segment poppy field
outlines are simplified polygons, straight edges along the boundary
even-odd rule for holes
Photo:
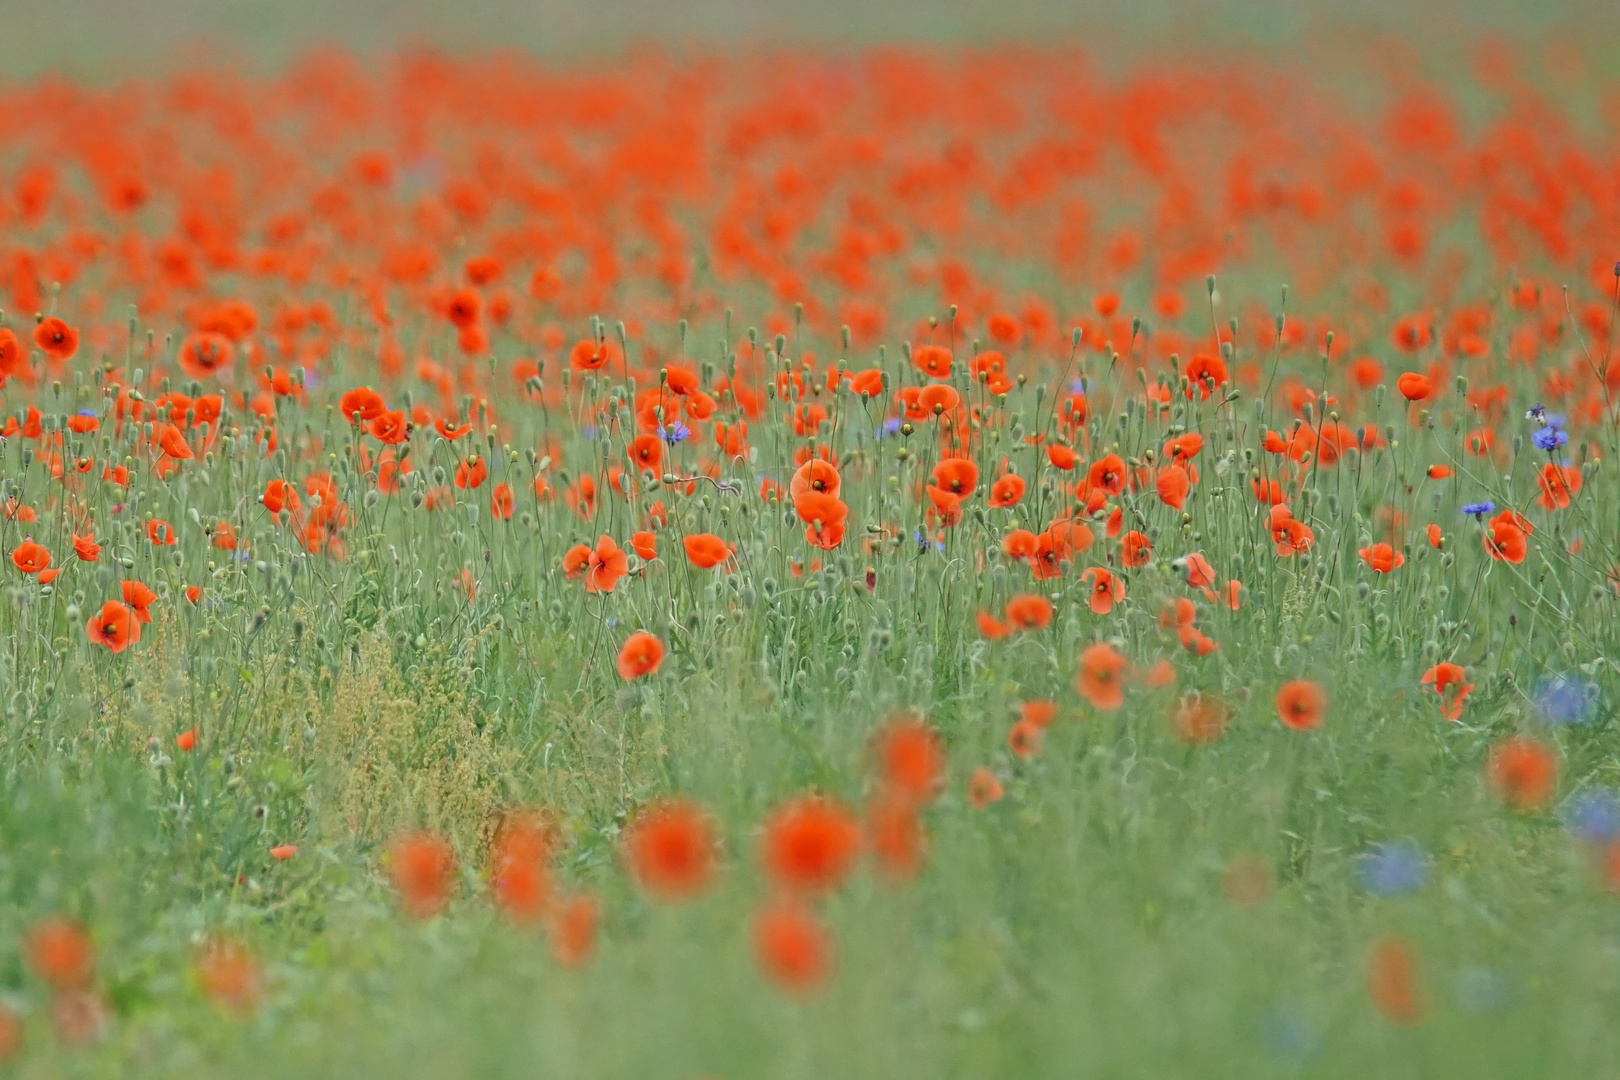
[[[1550,83],[1530,50],[1487,40],[1438,75],[1387,42],[1344,39],[1331,65],[1277,51],[1115,60],[1070,45],[632,52],[594,63],[411,50],[367,60],[320,50],[263,73],[200,64],[100,84],[47,75],[0,86],[0,705],[0,1074],[21,1076],[1118,1077],[1608,1077],[1620,1065],[1620,481],[1620,69],[1597,47],[1550,52],[1568,78]]]

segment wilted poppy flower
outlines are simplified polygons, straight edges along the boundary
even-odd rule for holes
[[[696,804],[687,800],[666,800],[647,809],[627,829],[624,836],[625,857],[631,872],[639,885],[655,899],[670,902],[690,900],[703,892],[713,878],[716,862],[716,834],[709,816]]]

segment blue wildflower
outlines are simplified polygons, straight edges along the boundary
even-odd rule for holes
[[[1479,503],[1465,504],[1461,509],[1464,514],[1474,516],[1479,518],[1494,511],[1496,505],[1491,501],[1487,500]]]
[[[1595,685],[1575,677],[1561,674],[1543,678],[1536,684],[1534,701],[1546,722],[1557,724],[1578,724],[1586,721],[1597,698],[1598,689]]]
[[[1357,876],[1364,888],[1378,895],[1394,895],[1415,892],[1425,884],[1430,872],[1429,857],[1415,841],[1401,840],[1378,845],[1357,859]]]
[[[690,437],[692,431],[684,424],[679,421],[664,425],[660,437],[669,445],[674,446]]]
[[[1562,815],[1567,829],[1577,839],[1595,845],[1606,844],[1620,837],[1620,801],[1612,791],[1603,787],[1580,791],[1566,803]]]
[[[1320,1037],[1315,1025],[1296,1006],[1285,1003],[1268,1007],[1259,1018],[1260,1037],[1268,1049],[1277,1056],[1295,1063],[1302,1063],[1313,1055],[1318,1048]]]
[[[1538,449],[1549,452],[1559,446],[1566,444],[1568,440],[1568,433],[1549,426],[1537,429],[1532,435],[1532,442]]]
[[[582,429],[582,434],[587,440],[591,440],[595,439],[598,433],[598,429],[596,425],[592,424],[586,424]]]
[[[901,421],[899,417],[891,417],[885,421],[876,434],[877,439],[898,434],[901,425]]]

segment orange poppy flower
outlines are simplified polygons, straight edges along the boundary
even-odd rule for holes
[[[1402,938],[1387,937],[1374,942],[1369,951],[1367,968],[1368,992],[1375,1007],[1389,1022],[1402,1026],[1410,1026],[1422,1020],[1424,1013],[1417,971],[1416,949]]]
[[[971,459],[956,457],[942,459],[932,470],[932,482],[940,489],[960,498],[970,496],[976,488],[978,479],[978,468]]]
[[[1009,473],[1000,478],[991,486],[989,504],[992,508],[1007,508],[1017,505],[1025,495],[1026,483],[1022,477]]]
[[[1489,754],[1486,773],[1489,786],[1496,795],[1515,809],[1523,811],[1533,810],[1547,801],[1557,787],[1558,763],[1554,750],[1546,744],[1534,739],[1520,736],[1508,738],[1494,746]]]
[[[51,563],[51,555],[44,546],[30,540],[19,545],[13,552],[11,557],[14,564],[25,575],[38,574]]]
[[[990,770],[982,766],[974,769],[969,778],[967,788],[969,805],[976,810],[983,810],[1001,799],[1004,795],[1003,785]]]
[[[498,520],[510,520],[515,510],[515,497],[511,487],[508,483],[500,482],[493,488],[491,496],[491,515]]]
[[[36,346],[53,361],[62,362],[72,358],[77,353],[79,342],[79,333],[60,318],[52,316],[44,319],[37,325],[33,336]]]
[[[1123,491],[1127,474],[1125,463],[1118,454],[1109,454],[1093,463],[1088,470],[1087,481],[1090,487],[1095,488],[1110,496],[1117,496]]]
[[[143,583],[132,580],[126,580],[120,584],[124,603],[131,607],[138,622],[148,623],[152,621],[149,608],[157,598],[155,592]]]
[[[872,744],[874,756],[886,787],[914,802],[922,803],[933,798],[943,780],[945,768],[945,755],[938,734],[921,719],[904,715],[891,721],[876,734]]]
[[[914,878],[926,860],[927,838],[919,817],[917,802],[904,793],[890,789],[878,793],[868,806],[865,818],[866,845],[872,854],[876,868],[888,879],[899,881]]]
[[[636,631],[627,638],[618,655],[616,667],[621,678],[628,682],[655,674],[664,659],[664,646],[657,637],[646,631]]]
[[[205,995],[228,1011],[243,1014],[251,1013],[259,1002],[262,983],[259,964],[251,952],[237,942],[216,939],[204,946],[197,960],[195,968],[198,981]]]
[[[115,654],[123,651],[140,639],[140,626],[130,608],[120,602],[108,600],[102,609],[88,620],[86,626],[88,639],[94,644],[103,645]]]
[[[789,900],[777,900],[754,915],[752,930],[756,960],[764,976],[784,992],[800,996],[813,991],[831,975],[834,961],[831,936],[812,912],[800,903]]]
[[[648,531],[636,531],[631,538],[631,547],[640,558],[647,561],[651,561],[657,557],[656,540],[656,535]]]
[[[686,536],[683,540],[683,546],[690,562],[703,569],[709,569],[719,565],[731,557],[732,549],[723,539],[713,534],[701,533]]]
[[[656,899],[668,902],[688,901],[701,894],[713,878],[717,861],[715,852],[716,836],[712,821],[704,810],[693,802],[675,799],[659,802],[641,814],[627,829],[624,836],[624,852],[631,873],[643,890]]]
[[[487,478],[488,472],[486,463],[484,458],[478,455],[473,455],[458,465],[454,477],[454,483],[457,488],[463,489],[474,490],[481,486]]]
[[[1020,760],[1030,760],[1038,756],[1041,751],[1045,728],[1026,719],[1021,719],[1009,729],[1007,742],[1009,750]]]
[[[601,535],[595,548],[588,553],[585,587],[588,593],[613,592],[619,579],[628,572],[628,560],[626,555],[608,535]]]
[[[1081,578],[1091,582],[1091,586],[1088,603],[1091,610],[1098,615],[1108,615],[1115,604],[1120,602],[1126,597],[1126,589],[1122,579],[1108,570],[1100,567],[1087,568]]]
[[[616,367],[623,365],[623,356],[622,351],[616,342],[610,341],[597,342],[590,339],[583,339],[576,343],[571,350],[569,356],[570,367],[578,371],[597,371],[611,364]]]
[[[1047,445],[1047,455],[1051,464],[1056,468],[1063,471],[1072,471],[1080,462],[1080,457],[1071,447],[1057,443]]]
[[[346,392],[340,397],[339,412],[346,420],[368,423],[383,415],[387,410],[386,404],[381,395],[367,387],[359,387]]]
[[[180,368],[190,378],[200,380],[212,377],[233,362],[235,349],[231,340],[222,334],[206,331],[199,331],[189,335],[182,341],[177,356]]]
[[[1402,396],[1409,401],[1420,401],[1425,400],[1433,394],[1433,386],[1429,379],[1421,374],[1409,372],[1399,376],[1397,380],[1397,389]]]
[[[1431,686],[1441,699],[1441,712],[1446,719],[1454,721],[1459,720],[1467,697],[1474,687],[1465,682],[1466,674],[1464,667],[1448,661],[1436,665],[1428,669],[1420,679],[1422,685]]]
[[[439,912],[448,901],[454,888],[455,856],[448,843],[439,836],[424,831],[399,836],[390,846],[388,854],[388,871],[405,912],[413,918],[427,918]]]
[[[94,967],[94,951],[88,935],[80,924],[64,916],[47,916],[34,923],[27,932],[24,947],[24,954],[30,969],[55,990],[62,991],[82,989],[90,983]]]
[[[822,798],[802,797],[788,803],[772,814],[765,826],[761,844],[761,859],[768,877],[779,889],[802,894],[824,893],[836,889],[852,870],[860,848],[860,829],[849,813],[840,805]]]
[[[1301,679],[1285,683],[1278,691],[1276,703],[1279,718],[1284,725],[1295,730],[1306,730],[1319,727],[1324,717],[1327,703],[1326,694],[1318,684],[1310,680]]]
[[[1123,675],[1127,660],[1110,645],[1100,642],[1087,648],[1082,654],[1077,686],[1080,693],[1096,708],[1107,711],[1119,708],[1124,702],[1124,684]]]
[[[396,410],[382,412],[369,421],[367,428],[368,432],[382,443],[396,445],[404,443],[409,437],[409,424],[403,411]]]
[[[561,966],[578,969],[588,962],[594,951],[597,930],[600,920],[601,904],[590,895],[578,895],[562,899],[556,905],[551,927],[551,940],[553,956]]]
[[[977,615],[977,624],[980,635],[988,640],[999,640],[1008,636],[1010,632],[1008,625],[1002,622],[986,611],[980,610]]]
[[[1405,559],[1404,554],[1387,543],[1378,543],[1358,550],[1360,557],[1370,568],[1379,573],[1387,574],[1404,565]]]
[[[1194,692],[1186,695],[1179,700],[1171,716],[1171,728],[1176,737],[1190,745],[1203,745],[1211,742],[1223,735],[1228,719],[1228,710],[1219,699],[1212,696]]]
[[[1034,594],[1021,594],[1010,599],[1006,607],[1005,616],[1009,627],[1016,630],[1036,630],[1043,629],[1049,625],[1054,614],[1052,605],[1045,597]]]
[[[1511,520],[1503,515],[1491,520],[1488,530],[1483,537],[1484,546],[1492,559],[1517,564],[1522,563],[1528,554],[1527,533]]]
[[[1146,564],[1151,559],[1152,544],[1150,539],[1139,531],[1133,530],[1123,534],[1120,539],[1121,547],[1121,565],[1128,569],[1138,568]]]
[[[1178,464],[1167,467],[1160,471],[1155,482],[1156,491],[1161,501],[1166,505],[1178,511],[1183,508],[1191,487],[1190,477],[1186,469]]]

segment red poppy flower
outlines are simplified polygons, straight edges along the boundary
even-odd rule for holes
[[[44,546],[30,540],[19,545],[13,552],[11,557],[14,564],[23,573],[27,575],[37,574],[46,568],[51,563],[51,555]]]
[[[716,833],[709,817],[697,804],[684,800],[669,800],[654,805],[639,816],[624,833],[624,852],[631,872],[640,886],[654,898],[668,902],[687,901],[701,894],[713,878],[716,864]]]
[[[1107,643],[1097,643],[1087,648],[1082,654],[1077,686],[1080,693],[1096,708],[1107,711],[1119,708],[1124,702],[1124,682],[1123,675],[1126,664],[1125,658]]]
[[[103,645],[115,654],[123,651],[140,639],[140,626],[130,608],[116,601],[107,601],[101,610],[88,620],[86,625],[87,635],[91,643]]]
[[[63,362],[72,358],[78,350],[79,338],[78,331],[58,317],[47,317],[35,327],[34,338],[35,343],[52,361]]]
[[[752,929],[756,959],[762,973],[782,991],[798,995],[809,993],[825,982],[832,972],[833,956],[831,937],[814,913],[800,903],[789,900],[778,900],[755,914]]]
[[[793,801],[778,809],[766,823],[761,844],[761,858],[768,876],[778,888],[796,893],[812,894],[835,890],[852,870],[860,848],[860,830],[853,818],[841,805],[819,798],[805,797]]]
[[[433,833],[419,832],[403,836],[391,843],[388,854],[388,870],[404,911],[413,918],[427,918],[439,912],[448,901],[454,887],[455,855],[447,842]]]
[[[683,540],[683,546],[688,558],[694,565],[705,569],[709,569],[719,565],[731,557],[732,549],[722,538],[712,534],[703,533],[686,536]]]
[[[664,647],[657,637],[645,631],[636,631],[629,636],[619,652],[617,660],[617,670],[622,679],[629,681],[650,676],[657,671],[664,657]]]
[[[1285,683],[1278,691],[1276,703],[1279,718],[1284,725],[1295,730],[1307,730],[1321,725],[1327,704],[1326,694],[1318,684],[1310,680],[1301,679]]]

